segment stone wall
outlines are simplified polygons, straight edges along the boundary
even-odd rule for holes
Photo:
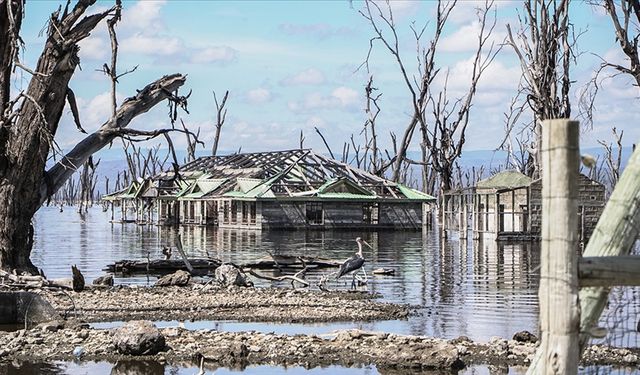
[[[604,208],[605,203],[605,187],[580,173],[579,190],[578,194],[579,200],[579,209],[578,213],[581,217],[578,229],[579,233],[584,229],[584,233],[581,233],[581,238],[586,242],[590,237]],[[536,180],[531,184],[530,193],[530,208],[531,232],[539,236],[541,232],[542,200],[542,185],[541,180]]]

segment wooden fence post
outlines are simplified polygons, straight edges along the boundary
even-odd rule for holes
[[[576,374],[579,360],[579,329],[580,315],[578,297],[578,238],[577,229],[579,150],[579,122],[563,119],[544,121],[541,152],[542,162],[542,229],[541,270],[539,296],[541,343],[535,358],[528,370],[528,374]]]
[[[584,257],[594,257],[628,255],[639,234],[640,212],[640,148],[637,148],[633,153],[610,197],[583,254]],[[581,329],[580,344],[582,350],[589,340],[588,332],[596,325],[603,310],[608,300],[608,288],[602,287],[593,287],[580,290],[580,301],[582,314],[581,319]]]

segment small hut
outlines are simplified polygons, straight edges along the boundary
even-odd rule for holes
[[[536,240],[540,238],[541,229],[542,179],[533,180],[520,172],[509,170],[494,174],[488,178],[480,181],[474,187],[450,191],[443,194],[443,223],[445,230],[455,229],[460,231],[465,238],[470,215],[474,237],[486,236],[493,237],[497,240]],[[605,186],[588,178],[586,175],[579,174],[579,203],[580,227],[576,228],[582,241],[587,241],[595,227],[604,207],[605,199]]]

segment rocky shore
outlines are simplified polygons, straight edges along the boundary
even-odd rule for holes
[[[409,306],[378,302],[374,300],[375,295],[359,292],[324,292],[296,289],[249,288],[235,287],[227,288],[195,284],[184,287],[132,287],[92,288],[79,293],[62,293],[48,292],[43,295],[56,309],[62,315],[89,322],[132,320],[140,319],[151,320],[228,320],[274,322],[290,322],[367,321],[401,319],[408,317],[410,310]]]
[[[497,367],[526,366],[532,358],[536,348],[536,343],[496,338],[487,343],[475,343],[463,337],[452,340],[435,339],[426,337],[367,332],[356,330],[339,331],[329,335],[280,335],[271,333],[245,332],[236,333],[207,330],[191,331],[179,328],[159,329],[167,346],[159,353],[152,356],[130,356],[119,354],[114,343],[115,330],[92,329],[82,324],[58,329],[48,323],[29,330],[21,330],[14,332],[0,332],[0,360],[43,362],[62,360],[114,361],[136,359],[165,363],[198,362],[202,358],[207,367],[220,367],[241,368],[249,365],[266,364],[285,366],[303,366],[309,368],[332,365],[355,366],[374,364],[379,368],[414,370],[456,370],[472,365],[488,365]],[[640,350],[591,346],[583,355],[582,365],[638,366]]]
[[[163,364],[202,363],[208,368],[226,367],[237,368],[253,365],[303,366],[309,368],[332,365],[351,366],[375,365],[379,369],[389,369],[384,373],[424,370],[452,371],[473,365],[487,365],[499,368],[529,365],[537,346],[537,339],[530,333],[519,333],[511,340],[495,337],[487,343],[474,342],[465,337],[449,340],[353,330],[338,331],[324,335],[287,335],[257,332],[221,332],[213,330],[189,330],[177,327],[158,329],[149,322],[128,322],[127,326],[138,324],[143,333],[137,336],[155,340],[137,347],[135,326],[112,329],[92,329],[87,322],[147,320],[197,320],[201,319],[276,322],[305,322],[358,321],[407,318],[412,309],[408,306],[377,302],[368,293],[248,288],[224,288],[194,284],[184,287],[127,287],[93,288],[78,293],[41,291],[41,295],[50,302],[65,320],[43,323],[13,332],[0,332],[0,363],[8,361],[42,362],[79,360],[94,361],[140,361]],[[640,350],[592,346],[584,354],[582,364],[587,365],[639,366]]]

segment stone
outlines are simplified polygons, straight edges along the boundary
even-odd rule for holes
[[[539,340],[538,339],[535,335],[530,332],[525,330],[526,331],[521,331],[514,334],[513,339],[514,340],[518,342],[529,343],[535,343]]]
[[[56,332],[64,327],[64,324],[60,321],[50,321],[52,322],[47,322],[38,324],[36,328],[40,328],[43,332]]]
[[[166,275],[159,279],[155,284],[155,286],[185,286],[189,284],[191,277],[190,273],[182,270],[179,270],[172,274]]]
[[[233,265],[229,264],[224,264],[215,269],[215,279],[221,284],[226,287],[233,286],[253,286],[252,282],[248,280],[246,274],[241,270]]]
[[[35,293],[27,292],[0,292],[0,324],[21,324],[26,322],[30,324],[35,324],[60,319],[59,315],[51,304],[41,296]]]
[[[92,284],[95,285],[109,286],[113,286],[114,282],[113,275],[104,275],[93,280]]]
[[[121,327],[115,330],[112,340],[114,346],[119,353],[129,355],[154,355],[165,349],[165,339],[157,327],[151,321],[131,321],[126,323]]]

